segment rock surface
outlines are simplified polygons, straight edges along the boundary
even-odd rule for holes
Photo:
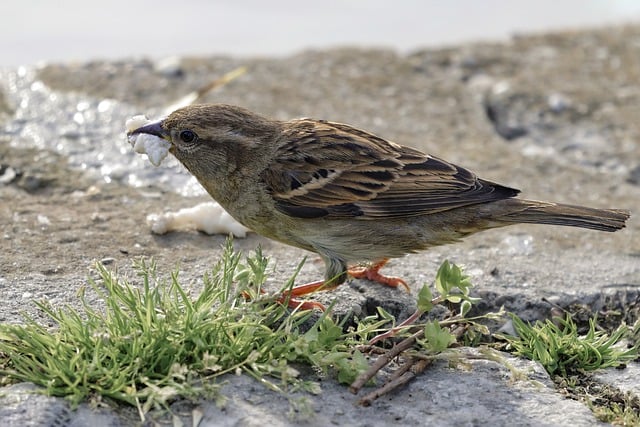
[[[481,177],[523,190],[523,197],[602,207],[628,208],[633,214],[625,230],[612,234],[555,227],[518,226],[477,234],[460,243],[391,261],[387,273],[404,277],[414,290],[433,279],[437,267],[445,258],[464,265],[488,311],[502,305],[527,319],[546,317],[551,306],[545,300],[560,304],[585,303],[596,309],[613,300],[637,300],[640,283],[640,184],[640,26],[518,37],[505,44],[478,44],[401,54],[386,50],[341,49],[305,52],[281,59],[218,57],[181,59],[170,74],[147,60],[58,64],[2,71],[0,83],[0,250],[0,322],[17,322],[22,310],[40,319],[31,301],[45,299],[55,306],[77,304],[76,292],[86,281],[96,260],[105,260],[124,274],[131,273],[131,261],[138,256],[154,257],[166,274],[179,264],[184,282],[197,281],[216,260],[225,237],[182,232],[155,237],[144,223],[146,215],[186,207],[208,200],[187,177],[174,163],[157,169],[126,152],[124,119],[139,112],[158,116],[173,101],[238,66],[248,66],[249,73],[207,96],[204,101],[234,103],[276,118],[307,116],[347,122],[470,168]],[[201,425],[262,425],[267,417],[276,425],[304,424],[385,425],[395,421],[416,425],[510,425],[516,419],[526,425],[598,425],[586,406],[562,397],[535,364],[519,361],[544,385],[531,388],[530,380],[512,381],[502,365],[475,361],[469,373],[437,365],[394,396],[365,409],[353,406],[355,399],[346,389],[327,380],[309,421],[287,418],[288,402],[244,379],[234,379],[229,407],[222,411],[203,401]],[[63,400],[24,394],[24,385],[0,389],[0,416],[11,425],[38,425],[49,416],[65,418],[64,425],[126,425],[136,419],[129,410],[97,411],[86,408],[70,414]],[[401,317],[413,310],[414,296],[357,280],[317,299],[326,303],[338,297],[338,310],[371,311],[379,304]],[[300,251],[252,235],[234,244],[247,252],[260,245],[276,263],[273,285],[292,272],[300,260]],[[300,283],[322,275],[322,264],[312,256],[299,277]],[[615,385],[616,370],[600,378]]]

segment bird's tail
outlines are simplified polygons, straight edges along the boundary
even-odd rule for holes
[[[510,209],[505,209],[499,220],[508,223],[526,223],[545,224],[578,227],[596,230],[612,232],[624,228],[626,220],[630,217],[630,211],[614,209],[599,209],[572,205],[517,199],[508,199],[504,201]]]

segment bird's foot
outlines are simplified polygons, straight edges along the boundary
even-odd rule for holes
[[[297,295],[293,292],[297,289],[294,288],[290,291],[286,291],[281,294],[276,300],[279,304],[286,304],[289,308],[301,310],[310,310],[317,309],[324,312],[326,309],[323,304],[315,301],[305,301],[299,300],[294,296]],[[243,295],[246,300],[250,300],[252,298],[248,292],[243,292]],[[262,289],[261,292],[263,294],[266,292]],[[303,293],[298,295],[304,295]]]
[[[282,295],[278,298],[278,302],[285,304],[286,303],[290,308],[302,310],[318,309],[325,312],[326,308],[321,303],[314,301],[301,301],[295,298],[296,297],[305,295],[322,290],[326,290],[334,288],[336,286],[326,285],[324,281],[321,280],[294,287],[287,291],[284,291]]]
[[[396,277],[390,277],[380,274],[379,270],[387,263],[388,259],[383,260],[375,263],[367,267],[353,267],[348,270],[348,274],[357,279],[365,279],[381,283],[388,286],[394,287],[403,286],[409,293],[410,289],[408,285],[403,279]]]
[[[324,305],[316,301],[302,301],[297,299],[290,296],[285,292],[276,300],[282,304],[287,304],[288,307],[292,309],[303,310],[310,310],[317,309],[323,312],[327,310]]]

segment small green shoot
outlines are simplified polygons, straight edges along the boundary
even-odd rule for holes
[[[516,316],[511,315],[518,337],[503,336],[508,342],[515,354],[540,362],[551,375],[560,375],[564,377],[582,371],[592,371],[598,369],[618,366],[638,358],[638,345],[625,349],[620,347],[619,342],[628,333],[628,328],[623,324],[609,335],[601,331],[596,330],[596,323],[594,319],[590,319],[589,330],[585,336],[578,335],[578,327],[569,315],[564,319],[557,319],[557,324],[550,320],[543,322],[538,321],[533,325],[526,323]]]
[[[434,297],[430,287],[426,284],[418,291],[417,306],[416,311],[396,328],[397,330],[406,329],[415,325],[415,321],[419,319],[422,315],[431,311],[436,305],[440,305],[446,302],[453,304],[459,304],[459,314],[452,313],[448,319],[440,321],[429,321],[424,326],[424,338],[417,339],[423,348],[432,354],[439,353],[457,342],[457,338],[451,333],[448,327],[456,325],[464,325],[464,341],[469,337],[489,334],[488,328],[472,319],[465,318],[472,306],[481,299],[469,296],[472,285],[468,276],[464,274],[460,267],[445,260],[441,265],[437,272],[434,285],[438,295]],[[392,336],[392,332],[386,332],[374,338],[374,342]],[[495,315],[494,312],[479,318],[488,318]]]
[[[428,321],[424,328],[424,339],[421,343],[423,347],[428,349],[432,352],[436,353],[444,351],[454,343],[456,342],[456,337],[447,330],[442,328],[438,321]]]

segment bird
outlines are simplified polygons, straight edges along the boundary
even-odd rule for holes
[[[349,276],[367,279],[395,287],[409,287],[403,279],[383,275],[380,270],[388,260],[437,246],[456,242],[479,231],[522,223],[568,226],[611,232],[624,228],[630,212],[622,209],[602,209],[518,198],[519,190],[480,178],[470,170],[405,145],[401,145],[350,125],[332,121],[303,118],[286,121],[271,119],[238,106],[223,104],[195,104],[178,109],[162,119],[151,122],[131,131],[129,135],[148,134],[170,142],[169,152],[182,163],[212,197],[236,220],[262,236],[318,254],[325,263],[324,279],[291,288],[281,299],[291,306],[304,309],[323,308],[322,304],[297,298],[319,290],[332,289],[345,282]]]

